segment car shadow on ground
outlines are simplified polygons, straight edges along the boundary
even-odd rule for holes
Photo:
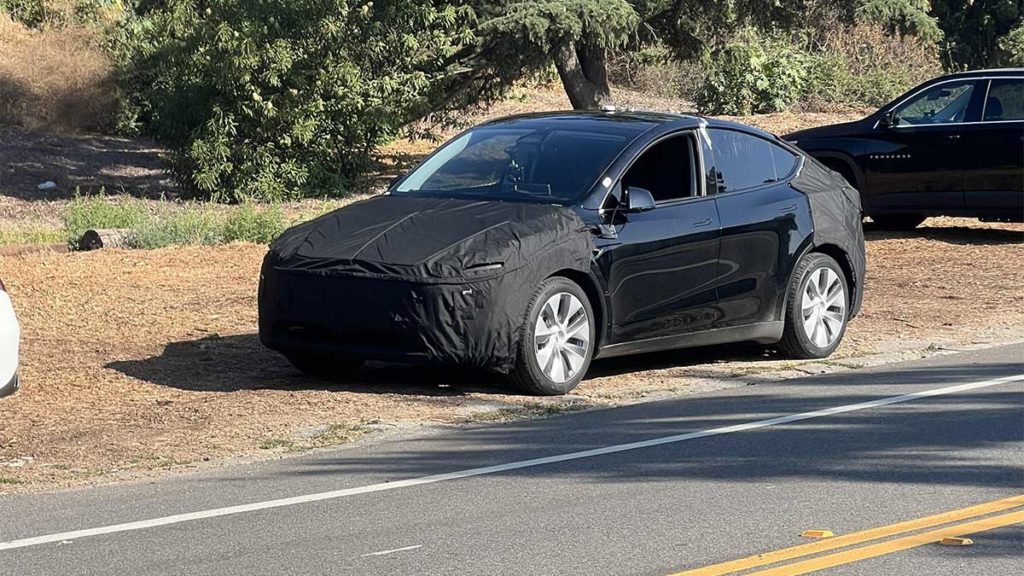
[[[697,481],[772,481],[794,478],[897,484],[1000,487],[1019,489],[1022,469],[1014,454],[1001,449],[1020,444],[1022,407],[1020,389],[1006,385],[996,388],[972,390],[890,406],[830,414],[822,419],[771,426],[738,434],[723,434],[694,442],[672,443],[610,456],[616,464],[603,467],[586,466],[587,482],[652,483],[688,478]],[[613,411],[598,410],[502,424],[469,426],[455,433],[426,435],[377,447],[371,452],[324,452],[303,457],[285,469],[266,473],[314,477],[329,484],[335,478],[353,474],[374,474],[391,481],[452,471],[450,462],[458,462],[458,469],[476,468],[728,427],[787,415],[873,401],[910,392],[1019,374],[1022,366],[1016,361],[982,364],[961,364],[833,374],[757,387],[621,407]],[[566,463],[532,468],[532,475],[543,477],[578,476],[578,465]],[[519,471],[512,469],[494,474],[515,476]]]
[[[435,366],[371,363],[349,378],[330,380],[304,374],[293,367],[279,354],[263,347],[255,333],[229,336],[212,336],[168,344],[160,355],[142,359],[110,362],[106,367],[138,379],[158,385],[187,391],[226,392],[261,389],[338,391],[383,394],[454,396],[477,392],[516,394],[520,393],[507,384],[501,375],[486,371]],[[595,360],[588,374],[588,379],[612,376],[642,371],[691,366],[723,361],[764,360],[768,354],[764,346],[736,344]]]
[[[975,228],[960,226],[938,227],[922,227],[907,231],[892,231],[878,229],[873,223],[868,222],[864,224],[865,237],[867,241],[896,239],[907,238],[933,240],[950,244],[963,245],[993,245],[1020,244],[1024,243],[1024,231],[996,227],[990,228]]]

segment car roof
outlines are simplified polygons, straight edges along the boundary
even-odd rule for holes
[[[1011,68],[998,68],[974,70],[960,72],[944,75],[934,80],[945,80],[961,78],[990,77],[1013,76],[1020,76],[1024,75],[1024,67],[1015,67]]]
[[[693,114],[627,109],[608,109],[585,111],[559,111],[521,114],[491,120],[480,125],[490,127],[536,127],[550,128],[571,126],[576,129],[592,129],[603,131],[640,134],[661,126],[671,125],[675,128],[683,129],[704,126],[740,130],[772,139],[773,135],[757,128],[738,122],[714,118]]]

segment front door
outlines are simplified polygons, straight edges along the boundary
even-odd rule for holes
[[[642,153],[617,185],[617,192],[608,198],[615,204],[625,188],[636,187],[650,191],[657,202],[655,209],[640,213],[626,213],[612,209],[605,210],[617,237],[598,240],[597,263],[606,280],[608,296],[611,302],[611,343],[620,343],[683,334],[704,329],[714,320],[714,283],[719,253],[719,220],[714,198],[705,196],[697,178],[699,163],[694,135],[687,133],[659,141]]]
[[[964,207],[963,190],[964,170],[967,164],[967,149],[961,133],[963,124],[979,118],[984,88],[978,89],[979,81],[963,80],[935,85],[913,96],[893,109],[892,126],[877,128],[869,145],[865,178],[871,205],[875,208],[927,211],[931,208],[960,208]]]

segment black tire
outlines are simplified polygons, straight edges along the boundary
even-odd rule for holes
[[[338,358],[325,353],[295,350],[283,353],[286,359],[296,368],[304,373],[324,379],[337,380],[348,378],[358,371],[364,362],[360,360]]]
[[[884,230],[905,231],[913,230],[927,219],[925,216],[913,215],[889,215],[887,216],[870,216],[878,229]]]
[[[520,337],[516,362],[508,377],[509,382],[526,393],[538,395],[563,395],[575,388],[584,377],[593,358],[595,346],[595,318],[591,304],[585,293],[579,285],[563,277],[552,277],[541,283],[534,292],[529,302]],[[539,364],[535,352],[535,338],[536,324],[545,303],[558,293],[567,293],[576,297],[582,305],[588,321],[589,329],[588,345],[582,365],[574,375],[563,382],[557,382],[548,377]]]
[[[850,291],[846,277],[842,269],[834,259],[827,255],[819,253],[810,253],[803,257],[798,264],[787,292],[787,302],[785,314],[785,327],[782,340],[778,344],[780,351],[791,357],[799,359],[809,359],[824,358],[832,354],[842,341],[849,320],[850,300]],[[815,273],[823,267],[831,269],[839,278],[845,297],[842,325],[837,337],[829,345],[822,347],[815,344],[806,333],[803,322],[802,300],[804,292]]]

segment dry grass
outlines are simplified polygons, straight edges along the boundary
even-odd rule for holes
[[[64,130],[74,132],[102,130],[110,124],[116,106],[111,64],[98,46],[95,32],[82,27],[50,28],[31,30],[13,21],[5,14],[0,14],[0,124],[10,124],[32,129]]]
[[[0,274],[11,292],[24,328],[23,392],[0,403],[0,473],[13,482],[0,487],[0,492],[119,479],[139,471],[190,466],[203,460],[306,448],[357,437],[367,424],[414,422],[451,423],[465,421],[472,407],[486,402],[516,411],[537,412],[536,398],[510,395],[495,378],[481,374],[384,366],[370,367],[353,383],[331,384],[301,376],[278,355],[262,348],[256,336],[256,282],[264,247],[246,243],[223,246],[0,257]],[[970,220],[936,219],[915,233],[868,233],[869,281],[863,314],[853,323],[838,358],[847,360],[899,347],[920,351],[935,346],[1024,339],[1024,290],[1016,280],[1024,225],[984,225]],[[652,393],[679,393],[695,385],[695,378],[749,375],[759,371],[784,369],[792,363],[763,356],[763,349],[739,347],[599,361],[571,402],[594,405],[627,402]],[[356,431],[325,436],[323,430]]]

